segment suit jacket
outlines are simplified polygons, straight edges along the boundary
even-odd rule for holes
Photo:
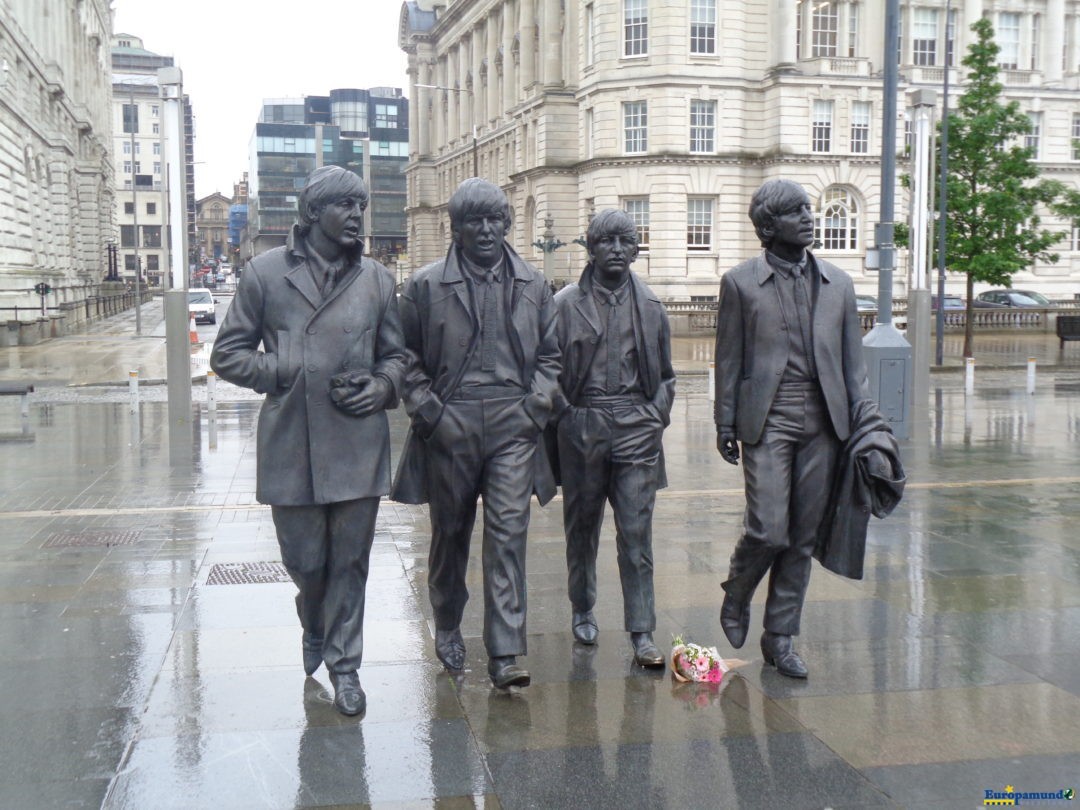
[[[852,414],[852,431],[841,452],[825,518],[822,522],[813,555],[830,571],[852,579],[862,579],[869,515],[884,519],[902,499],[906,478],[895,436],[872,401],[865,400],[855,404]]]
[[[558,313],[557,336],[562,355],[562,370],[559,376],[560,387],[555,402],[556,419],[568,407],[577,403],[596,354],[605,323],[596,306],[592,268],[588,265],[579,282],[564,287],[554,298]],[[638,370],[644,394],[654,408],[665,427],[669,424],[675,389],[675,374],[671,359],[670,327],[665,308],[652,289],[631,271],[630,275],[635,309],[635,334],[639,366]],[[661,452],[660,475],[661,486],[666,486],[663,456]],[[552,436],[547,436],[547,448],[550,455],[557,443]],[[557,481],[561,480],[557,462],[554,466]]]
[[[257,500],[274,505],[324,504],[387,494],[390,486],[389,420],[383,410],[361,418],[337,409],[330,397],[330,378],[340,372],[367,370],[391,383],[395,407],[406,360],[393,276],[390,271],[370,258],[355,258],[347,264],[331,294],[323,301],[298,242],[298,231],[294,230],[287,245],[252,258],[241,276],[237,292],[219,331],[211,357],[211,366],[222,379],[267,395],[260,413],[257,434]]]
[[[721,280],[717,321],[714,417],[717,427],[734,426],[737,439],[750,445],[760,440],[764,424],[787,363],[789,348],[788,329],[799,329],[792,312],[790,324],[785,318],[775,280],[776,271],[767,261],[763,253],[730,269]],[[861,332],[851,278],[842,270],[807,253],[818,269],[820,279],[813,314],[813,352],[821,387],[834,430],[842,442],[850,435],[850,406],[869,396]]]
[[[418,270],[410,278],[401,297],[401,314],[408,360],[402,393],[411,422],[391,494],[392,499],[407,503],[427,503],[425,438],[431,434],[441,417],[444,404],[453,396],[465,371],[466,360],[478,347],[480,337],[479,320],[473,309],[457,249],[452,244],[446,258]],[[556,312],[551,289],[542,274],[523,261],[509,245],[504,243],[505,259],[512,285],[508,329],[511,346],[528,390],[523,402],[526,411],[541,432],[551,415],[561,363],[556,335]],[[537,444],[534,490],[542,504],[554,495],[555,487],[542,442]]]

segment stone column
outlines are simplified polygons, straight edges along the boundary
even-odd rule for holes
[[[796,24],[797,18],[795,0],[775,0],[775,12],[773,16],[772,45],[772,68],[794,66],[797,61],[796,44]]]
[[[447,97],[447,128],[446,137],[443,142],[447,144],[459,136],[459,109],[464,88],[461,82],[458,67],[458,61],[460,57],[459,49],[455,48],[448,53],[447,60],[447,73],[445,86],[449,88],[460,86],[461,92],[456,92],[451,89],[446,91]]]
[[[559,86],[563,83],[562,72],[562,40],[560,0],[544,0],[542,35],[541,41],[543,50],[543,82],[545,86]]]
[[[431,100],[433,108],[434,132],[434,140],[432,152],[435,153],[445,145],[448,139],[447,119],[449,107],[448,94],[446,90],[431,90]],[[433,84],[443,87],[448,87],[447,57],[442,57],[435,65]]]
[[[520,0],[520,60],[521,86],[523,90],[535,82],[535,31],[536,27],[535,8],[535,0]]]
[[[438,99],[439,91],[428,88],[424,88],[414,95],[415,102],[410,104],[410,120],[416,120],[416,124],[411,123],[410,141],[415,131],[417,153],[422,156],[430,154],[431,148],[430,141],[432,127],[437,116],[436,104]],[[431,62],[426,58],[420,58],[419,63],[419,83],[427,85],[436,84],[432,79]],[[412,110],[416,108],[414,117]]]
[[[1048,0],[1046,16],[1043,21],[1042,30],[1044,41],[1042,51],[1041,66],[1044,82],[1048,84],[1060,84],[1063,78],[1063,71],[1062,64],[1065,45],[1065,0]]]
[[[429,92],[425,89],[416,87],[417,83],[426,83],[419,78],[420,74],[417,64],[416,54],[411,54],[409,58],[407,72],[411,89],[408,112],[409,140],[409,154],[416,154],[420,152],[419,142],[420,130],[418,123],[423,100]]]
[[[487,91],[486,118],[490,121],[494,121],[500,117],[499,73],[496,65],[499,41],[497,12],[493,10],[487,17],[485,38],[486,42],[487,76]]]
[[[513,50],[513,39],[514,33],[517,28],[517,18],[512,12],[513,8],[510,0],[506,0],[502,9],[503,88],[503,115],[507,114],[510,109],[516,104],[518,96],[517,83],[517,70],[514,63]]]

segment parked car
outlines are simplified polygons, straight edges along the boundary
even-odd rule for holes
[[[856,296],[857,308],[859,312],[876,312],[878,308],[877,300],[874,296],[858,294]]]
[[[944,302],[943,310],[960,310],[965,309],[965,302],[959,296],[953,295],[946,295],[942,297]],[[936,311],[937,307],[938,295],[931,295],[931,309]]]
[[[979,293],[976,297],[976,305],[987,304],[1010,307],[1035,307],[1042,308],[1054,306],[1047,298],[1040,293],[1028,290],[1006,289],[997,289]]]
[[[188,310],[194,314],[196,323],[202,322],[212,324],[216,323],[216,311],[215,300],[209,290],[203,289],[193,289],[188,291]]]

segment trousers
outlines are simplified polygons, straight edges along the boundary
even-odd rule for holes
[[[743,532],[730,559],[728,579],[721,586],[738,600],[748,601],[767,571],[770,575],[764,621],[765,631],[786,635],[798,635],[802,611],[818,529],[824,517],[840,447],[817,383],[781,384],[767,416],[760,442],[742,446],[746,504]]]
[[[574,612],[592,611],[597,597],[596,565],[605,501],[611,502],[616,530],[616,549],[623,599],[625,629],[630,632],[652,632],[656,627],[653,577],[652,520],[658,483],[663,423],[648,405],[625,397],[622,402],[596,407],[571,407],[558,422],[558,439],[568,573],[568,593]]]
[[[465,580],[478,497],[483,499],[482,561],[484,601],[483,638],[489,657],[525,655],[526,651],[526,542],[533,485],[533,459],[540,430],[525,411],[520,395],[484,399],[452,399],[445,404],[441,417],[427,442],[429,503],[432,537],[429,555],[428,587],[437,630],[453,630],[460,625],[469,595]]]
[[[284,566],[297,587],[296,605],[306,643],[322,642],[323,659],[329,672],[341,674],[355,671],[360,667],[363,651],[363,624],[370,551],[373,541],[379,498],[372,497],[328,504],[293,506],[271,506]]]

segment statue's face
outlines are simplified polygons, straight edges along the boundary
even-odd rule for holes
[[[772,229],[773,246],[783,245],[805,249],[814,243],[814,218],[809,198],[804,195],[802,197],[793,199],[787,207],[774,217]]]
[[[502,246],[506,233],[508,224],[501,212],[492,211],[482,212],[468,214],[454,233],[455,238],[467,259],[475,265],[486,268],[494,266],[500,259],[502,254]]]
[[[636,238],[620,233],[608,233],[600,236],[590,248],[590,255],[595,271],[606,279],[620,283],[630,271],[630,266],[637,256],[638,250]]]
[[[330,241],[344,249],[350,249],[356,246],[361,238],[363,207],[359,198],[351,196],[346,196],[325,205],[313,227],[318,227]]]

